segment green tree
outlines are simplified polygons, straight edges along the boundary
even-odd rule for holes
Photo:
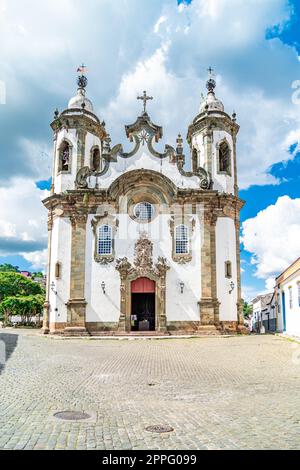
[[[19,268],[18,266],[14,266],[8,263],[3,263],[5,264],[0,264],[0,272],[19,272]]]
[[[250,318],[248,317],[252,314],[253,310],[253,309],[252,305],[251,305],[246,302],[244,302],[243,307],[243,314],[245,318]]]
[[[35,272],[33,273],[32,274],[32,278],[43,278],[44,276],[45,275],[41,272]]]
[[[2,302],[6,297],[34,295],[39,294],[43,295],[44,291],[42,287],[38,284],[20,274],[13,272],[0,272],[0,302]]]
[[[21,296],[13,296],[7,297],[1,302],[0,307],[0,317],[4,322],[6,324],[10,322],[13,316],[21,316],[21,323],[24,325],[29,324],[32,318],[38,316],[39,318],[42,313],[44,301],[44,296],[40,294],[35,295]]]

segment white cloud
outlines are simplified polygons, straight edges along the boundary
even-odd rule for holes
[[[294,157],[288,153],[289,146],[300,139],[300,108],[292,103],[292,83],[299,78],[299,63],[296,51],[279,40],[266,40],[266,29],[279,24],[282,30],[292,14],[286,0],[243,1],[237,0],[193,0],[191,5],[176,6],[176,0],[152,0],[146,3],[139,0],[86,0],[85,7],[78,0],[50,0],[38,1],[0,0],[0,42],[3,46],[0,60],[1,77],[7,88],[7,104],[0,109],[6,109],[5,124],[8,130],[1,175],[7,175],[7,182],[11,182],[2,195],[10,195],[0,209],[0,234],[6,237],[32,241],[46,238],[45,218],[46,212],[39,201],[41,192],[34,187],[33,178],[49,178],[50,163],[45,154],[52,155],[50,134],[47,121],[57,104],[62,110],[75,90],[74,77],[77,65],[84,60],[89,68],[89,94],[112,133],[113,143],[125,142],[123,125],[134,121],[141,108],[135,96],[145,89],[156,99],[148,105],[152,120],[164,128],[164,137],[172,146],[179,131],[185,136],[188,125],[198,112],[201,92],[205,90],[206,70],[209,65],[215,66],[218,76],[217,96],[223,100],[228,114],[235,108],[241,128],[238,143],[239,185],[244,188],[254,184],[273,184],[279,182],[267,172],[272,164]],[[256,255],[257,275],[266,279],[272,276],[278,265],[271,256],[266,260],[261,250],[246,237],[245,241]],[[23,177],[17,182],[14,176],[30,169],[30,179]],[[10,165],[13,143],[20,144]],[[286,264],[287,256],[283,256],[280,266]],[[25,189],[25,204],[21,183]],[[275,226],[271,235],[275,239]]]
[[[11,181],[10,187],[0,188],[0,198],[1,202],[0,209],[0,255],[7,255],[21,254],[24,258],[33,263],[34,267],[40,268],[44,267],[44,252],[40,254],[36,252],[47,244],[47,212],[40,201],[48,196],[49,192],[38,189],[32,180],[18,178]]]
[[[292,199],[288,196],[283,196],[277,199],[276,204],[268,206],[265,210],[259,212],[256,217],[246,220],[242,225],[242,240],[245,250],[253,254],[252,258],[252,262],[256,267],[256,277],[266,280],[266,288],[271,289],[275,277],[292,263],[300,254],[300,199]]]
[[[162,24],[166,22],[167,19],[166,16],[162,15],[155,24],[153,29],[154,33],[158,33]]]
[[[21,254],[25,259],[31,263],[31,269],[34,270],[41,270],[46,273],[47,261],[47,255],[48,251],[49,250],[45,249],[43,250],[26,253],[21,253]]]
[[[242,298],[247,302],[249,302],[254,299],[257,295],[261,295],[267,293],[267,290],[259,290],[255,287],[248,285],[242,285]]]

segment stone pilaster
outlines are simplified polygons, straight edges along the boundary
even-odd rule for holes
[[[236,252],[237,274],[237,316],[238,324],[242,326],[244,325],[244,321],[242,309],[243,309],[243,301],[241,297],[241,284],[240,251],[240,226],[239,213],[237,208],[236,210],[237,212],[235,218],[236,243]]]
[[[87,133],[88,132],[83,129],[79,128],[77,132],[77,172],[82,168],[84,167],[85,147],[85,142]]]
[[[160,277],[158,281],[158,291],[156,295],[157,299],[157,310],[158,308],[157,317],[157,325],[156,330],[162,332],[166,332],[167,330],[166,307],[166,270],[162,269],[164,270],[159,271]]]
[[[43,334],[49,334],[50,328],[49,329],[50,306],[49,298],[50,288],[51,265],[51,255],[52,239],[53,219],[53,215],[51,211],[50,210],[48,217],[48,245],[47,268],[47,274],[46,293],[46,297],[44,305],[43,314],[43,325],[42,330]]]
[[[201,263],[201,299],[199,303],[200,309],[200,320],[202,325],[219,325],[219,303],[217,299],[216,263],[216,237],[215,230],[217,219],[213,208],[205,207],[202,219],[202,228]]]
[[[85,256],[86,232],[87,214],[83,213],[81,214],[75,214],[71,216],[72,229],[71,252],[70,292],[70,298],[67,304],[68,312],[68,326],[85,329],[85,314],[86,310],[85,289]]]
[[[237,172],[237,166],[236,147],[236,132],[233,132],[232,136],[233,142],[233,165],[234,171],[234,194],[237,198],[238,196],[238,191]]]
[[[212,175],[212,149],[213,135],[213,131],[209,128],[208,128],[203,135],[204,143],[204,166],[210,175]]]

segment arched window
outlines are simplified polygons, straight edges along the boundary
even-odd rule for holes
[[[187,226],[182,224],[176,227],[175,236],[175,250],[176,254],[188,254],[189,252],[189,230]]]
[[[232,266],[231,261],[226,261],[225,264],[225,277],[228,278],[232,278]]]
[[[61,264],[60,262],[56,262],[55,267],[55,275],[56,279],[59,279],[61,276]]]
[[[92,151],[92,170],[97,172],[101,171],[101,157],[99,147],[95,147]]]
[[[230,153],[230,149],[228,144],[226,141],[222,141],[219,147],[219,172],[226,173],[231,176],[231,168]]]
[[[99,227],[98,240],[98,254],[101,255],[111,255],[112,253],[112,228],[108,225],[106,224]]]
[[[197,171],[198,167],[198,153],[196,148],[193,148],[192,155],[192,171],[195,172]]]
[[[59,152],[59,171],[63,171],[66,172],[70,171],[71,151],[70,145],[67,141],[63,141],[60,147]]]

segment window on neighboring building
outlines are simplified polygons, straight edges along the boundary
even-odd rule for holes
[[[230,150],[228,143],[224,140],[219,146],[219,171],[223,173],[231,174]]]
[[[70,145],[67,141],[63,141],[59,149],[59,171],[63,171],[67,172],[70,170],[70,166],[71,152]]]
[[[149,222],[153,219],[154,215],[154,207],[151,203],[147,202],[140,202],[135,206],[134,211],[134,215],[139,222],[144,223]]]
[[[277,297],[277,310],[279,314],[280,312],[280,295],[278,292]]]
[[[188,254],[189,252],[189,231],[187,226],[182,224],[176,227],[175,236],[175,248],[176,254]]]
[[[225,277],[228,278],[232,278],[232,265],[230,261],[226,261],[225,264]]]
[[[289,288],[289,306],[291,310],[293,307],[293,291],[291,285]]]
[[[97,147],[93,149],[92,154],[92,170],[97,172],[101,171],[101,160],[100,151],[98,147]]]
[[[99,227],[98,246],[98,254],[101,255],[108,255],[112,254],[112,228],[108,225],[106,224]]]

